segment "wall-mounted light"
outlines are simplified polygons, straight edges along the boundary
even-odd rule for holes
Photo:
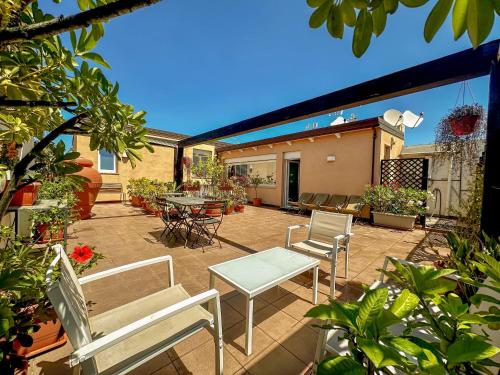
[[[336,156],[334,155],[328,155],[327,158],[327,162],[332,162],[336,160]]]

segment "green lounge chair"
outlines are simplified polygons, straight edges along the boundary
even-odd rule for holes
[[[332,212],[341,212],[341,210],[345,207],[347,199],[347,195],[337,195],[335,194],[331,196],[329,201],[325,204],[324,205],[320,205],[320,209],[325,211]]]
[[[308,203],[304,203],[303,206],[305,210],[310,210],[319,209],[321,205],[323,205],[327,203],[330,199],[330,195],[325,193],[319,193],[321,194],[316,194],[312,202]]]
[[[303,209],[303,204],[309,203],[313,200],[315,195],[312,193],[305,192],[307,193],[302,193],[299,197],[298,201],[293,201],[289,200],[288,203],[288,207],[290,211],[290,209],[297,210],[299,214]]]

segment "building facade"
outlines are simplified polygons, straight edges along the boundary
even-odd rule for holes
[[[129,179],[145,177],[152,179],[157,179],[164,182],[174,182],[175,155],[178,142],[189,136],[171,132],[148,128],[148,133],[147,137],[154,150],[153,154],[145,149],[139,150],[142,161],[137,161],[135,168],[132,168],[128,158],[110,153],[105,150],[90,150],[90,137],[83,135],[73,135],[73,149],[81,154],[81,156],[90,160],[94,163],[94,168],[98,170],[102,176],[103,184],[118,183],[122,185],[125,193]],[[215,151],[216,145],[222,143],[212,143],[199,145],[184,149],[184,156],[190,157],[195,164],[201,160],[215,156]],[[112,191],[101,190],[97,198],[97,202],[112,201],[119,201],[121,197],[119,193]]]
[[[380,183],[380,163],[382,159],[398,158],[404,146],[404,130],[400,127],[392,127],[381,118],[377,117],[370,119],[310,130],[242,144],[218,147],[217,152],[228,168],[228,174],[253,176],[257,174],[267,182],[259,187],[257,193],[265,204],[282,207],[286,206],[289,199],[296,200],[302,192],[354,195],[361,195],[366,185]],[[248,192],[250,201],[255,195],[254,188],[249,188]]]

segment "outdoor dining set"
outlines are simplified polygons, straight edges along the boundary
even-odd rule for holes
[[[81,366],[84,370],[94,374],[113,374],[126,373],[146,362],[207,327],[213,335],[215,343],[215,370],[217,374],[223,374],[224,343],[223,338],[220,295],[216,288],[216,278],[229,285],[246,298],[245,351],[246,356],[252,355],[254,299],[264,292],[302,273],[312,271],[312,304],[317,304],[318,280],[320,260],[327,260],[331,265],[330,297],[335,299],[335,283],[338,253],[345,252],[345,276],[347,280],[349,243],[351,235],[352,215],[313,210],[309,224],[289,226],[284,247],[275,247],[221,263],[209,266],[208,290],[192,296],[179,284],[174,284],[173,259],[169,255],[137,262],[94,274],[78,279],[72,268],[63,248],[58,244],[54,249],[57,255],[48,273],[47,280],[51,285],[48,294],[75,350],[70,357],[70,366]],[[81,285],[116,274],[152,265],[166,262],[168,271],[167,287],[160,291],[93,317],[89,317]],[[158,198],[157,203],[163,206],[165,228],[162,235],[182,239],[187,246],[192,236],[191,246],[204,245],[202,238],[212,243],[222,222],[225,202],[220,200],[181,196],[180,193]],[[299,242],[292,242],[292,232],[300,228],[307,228],[306,238]],[[52,271],[58,264],[61,275],[57,281],[52,282]]]
[[[219,199],[183,196],[182,193],[168,193],[164,197],[156,197],[156,203],[161,209],[161,218],[165,227],[159,238],[179,240],[183,241],[186,248],[188,246],[194,248],[201,245],[203,251],[206,244],[211,245],[216,238],[221,247],[220,241],[217,236],[217,232],[223,220],[225,208],[227,202]]]

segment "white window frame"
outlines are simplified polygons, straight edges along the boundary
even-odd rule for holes
[[[116,154],[112,153],[113,157],[113,163],[114,167],[113,170],[103,169],[101,167],[101,156],[100,152],[101,150],[98,150],[98,171],[99,173],[110,174],[116,174],[117,172],[117,159]],[[102,150],[104,151],[106,151],[107,150]]]
[[[228,167],[232,165],[249,164],[254,163],[256,164],[264,162],[275,162],[277,168],[277,154],[266,154],[264,155],[251,156],[247,157],[229,158],[224,160],[224,164]],[[274,188],[278,186],[277,177],[277,169],[275,175],[275,182],[272,184],[265,183],[258,186],[268,188]]]

